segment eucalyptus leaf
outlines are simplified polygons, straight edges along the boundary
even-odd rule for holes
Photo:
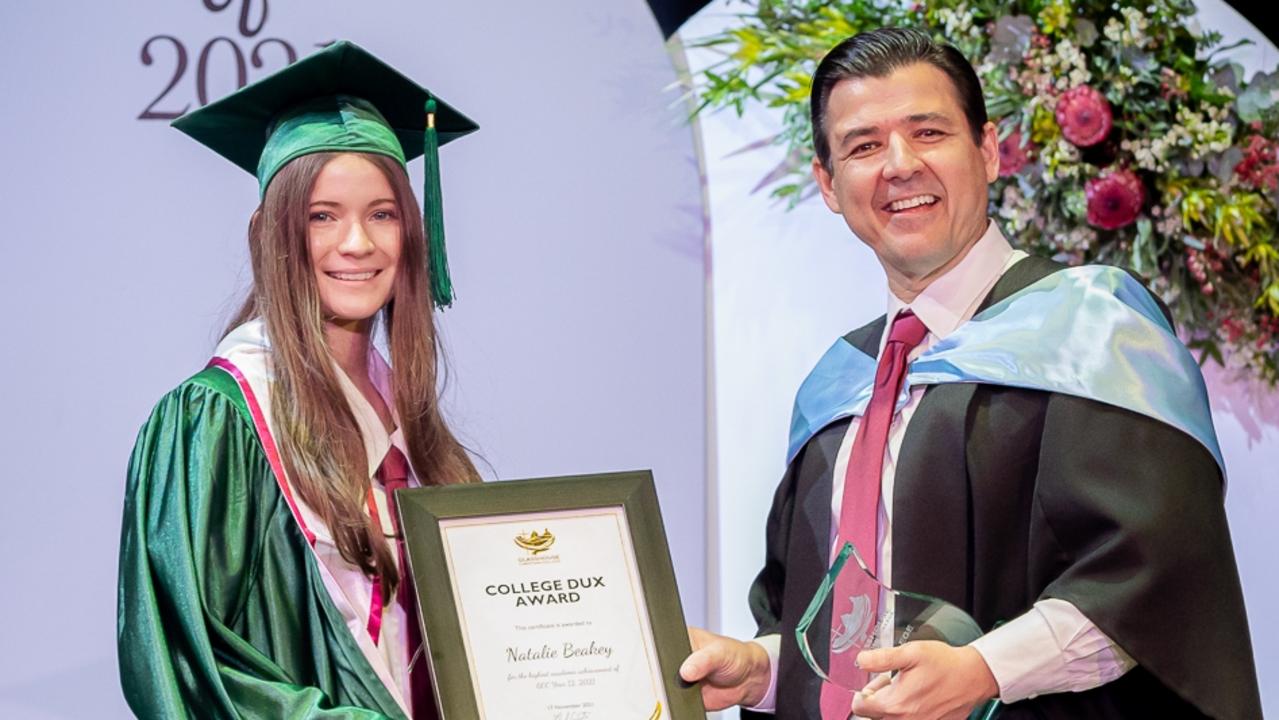
[[[1232,146],[1223,152],[1210,154],[1206,159],[1206,165],[1209,172],[1223,184],[1229,181],[1233,175],[1235,167],[1243,160],[1243,151],[1237,147]]]
[[[1085,18],[1078,18],[1074,20],[1073,26],[1078,44],[1082,47],[1090,47],[1097,41],[1099,34],[1096,26],[1092,21]]]
[[[1211,73],[1210,80],[1219,87],[1228,89],[1232,92],[1238,93],[1244,73],[1242,66],[1235,62],[1231,62],[1220,67]]]
[[[991,47],[987,60],[998,62],[1018,62],[1029,49],[1036,27],[1034,19],[1023,15],[1004,15],[996,21],[991,40]]]
[[[1279,69],[1268,73],[1258,72],[1248,84],[1246,88],[1238,97],[1237,111],[1240,118],[1247,122],[1251,122],[1261,120],[1264,111],[1274,106],[1279,100]]]
[[[1153,70],[1158,64],[1152,55],[1135,47],[1124,47],[1120,53],[1120,58],[1123,63],[1137,70],[1145,72]]]

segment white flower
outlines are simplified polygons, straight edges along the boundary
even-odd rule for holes
[[[973,35],[973,16],[966,3],[962,3],[953,9],[943,8],[937,11],[937,18],[943,22],[945,36],[949,38],[957,38],[961,36]]]
[[[1083,167],[1080,163],[1081,157],[1079,148],[1063,138],[1059,138],[1047,147],[1042,155],[1044,166],[1042,177],[1044,183],[1049,184],[1061,179],[1074,179],[1079,178]]]
[[[1207,106],[1202,114],[1183,106],[1178,109],[1177,115],[1178,125],[1174,126],[1173,131],[1178,133],[1180,145],[1189,147],[1193,156],[1201,157],[1210,153],[1223,152],[1233,145],[1234,126],[1228,122],[1229,110],[1223,107]]]
[[[1107,22],[1103,29],[1103,33],[1111,42],[1120,42],[1123,33],[1124,25],[1117,18],[1110,18]]]
[[[1149,39],[1146,33],[1149,25],[1145,15],[1138,9],[1131,7],[1123,7],[1119,10],[1123,17],[1122,21],[1117,18],[1111,18],[1103,29],[1103,34],[1110,40],[1129,47],[1140,47],[1148,44]]]
[[[1053,85],[1059,90],[1064,91],[1091,81],[1092,77],[1087,67],[1086,58],[1080,49],[1068,40],[1061,40],[1056,45],[1051,53],[1045,53],[1043,57],[1044,70],[1051,76],[1056,76]]]
[[[1180,213],[1174,212],[1169,212],[1163,217],[1159,219],[1154,223],[1154,227],[1157,233],[1165,237],[1177,237],[1184,231]]]
[[[1007,221],[1007,229],[1013,233],[1019,233],[1025,230],[1034,214],[1034,209],[1030,208],[1016,185],[1009,184],[1004,189],[998,209],[998,216]]]
[[[1155,143],[1160,142],[1160,138],[1140,138],[1129,140],[1122,140],[1121,145],[1121,150],[1131,153],[1138,167],[1147,170],[1162,173],[1168,169],[1166,158],[1168,146],[1161,142],[1157,148]]]
[[[1081,256],[1086,251],[1093,246],[1097,239],[1097,232],[1088,226],[1076,226],[1062,236],[1058,244],[1062,249]]]

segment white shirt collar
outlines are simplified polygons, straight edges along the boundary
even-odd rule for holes
[[[889,326],[900,310],[908,308],[916,314],[936,339],[944,338],[952,333],[973,316],[978,306],[1007,268],[1027,255],[1023,252],[1013,250],[995,222],[989,220],[987,230],[959,263],[942,275],[936,278],[908,305],[889,290],[888,295],[888,318]]]
[[[390,367],[371,342],[368,360],[369,378],[392,414],[396,427],[392,434],[387,432],[377,412],[337,363],[333,363],[341,388],[355,418],[366,449],[369,477],[373,477],[392,444],[404,450],[399,420],[390,385]]]

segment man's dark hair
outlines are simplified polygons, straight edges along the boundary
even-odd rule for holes
[[[954,86],[975,143],[981,145],[982,130],[988,119],[980,81],[968,60],[954,46],[933,41],[926,32],[913,28],[886,27],[862,33],[846,39],[829,51],[819,64],[814,74],[810,99],[812,127],[816,155],[827,171],[831,171],[830,154],[831,150],[826,131],[824,115],[831,92],[841,80],[869,77],[884,78],[897,69],[920,62],[931,64],[949,77]]]

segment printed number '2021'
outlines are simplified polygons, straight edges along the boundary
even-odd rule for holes
[[[201,107],[209,103],[208,87],[215,58],[215,49],[221,46],[227,48],[216,56],[228,56],[235,73],[236,89],[242,88],[247,84],[249,63],[255,69],[262,69],[266,64],[266,52],[278,52],[283,62],[282,67],[296,61],[297,53],[291,44],[279,38],[268,38],[258,41],[246,55],[234,38],[219,36],[208,41],[198,54],[194,71],[195,99]],[[184,43],[174,36],[161,34],[150,38],[142,45],[140,58],[143,65],[150,66],[157,62],[157,53],[153,52],[153,46],[162,47],[167,43],[174,51],[173,69],[167,84],[137,118],[141,120],[172,120],[186,113],[191,107],[190,99],[179,108],[180,98],[169,97],[184,79],[190,64],[188,52]],[[277,46],[279,50],[271,51],[271,46]]]

